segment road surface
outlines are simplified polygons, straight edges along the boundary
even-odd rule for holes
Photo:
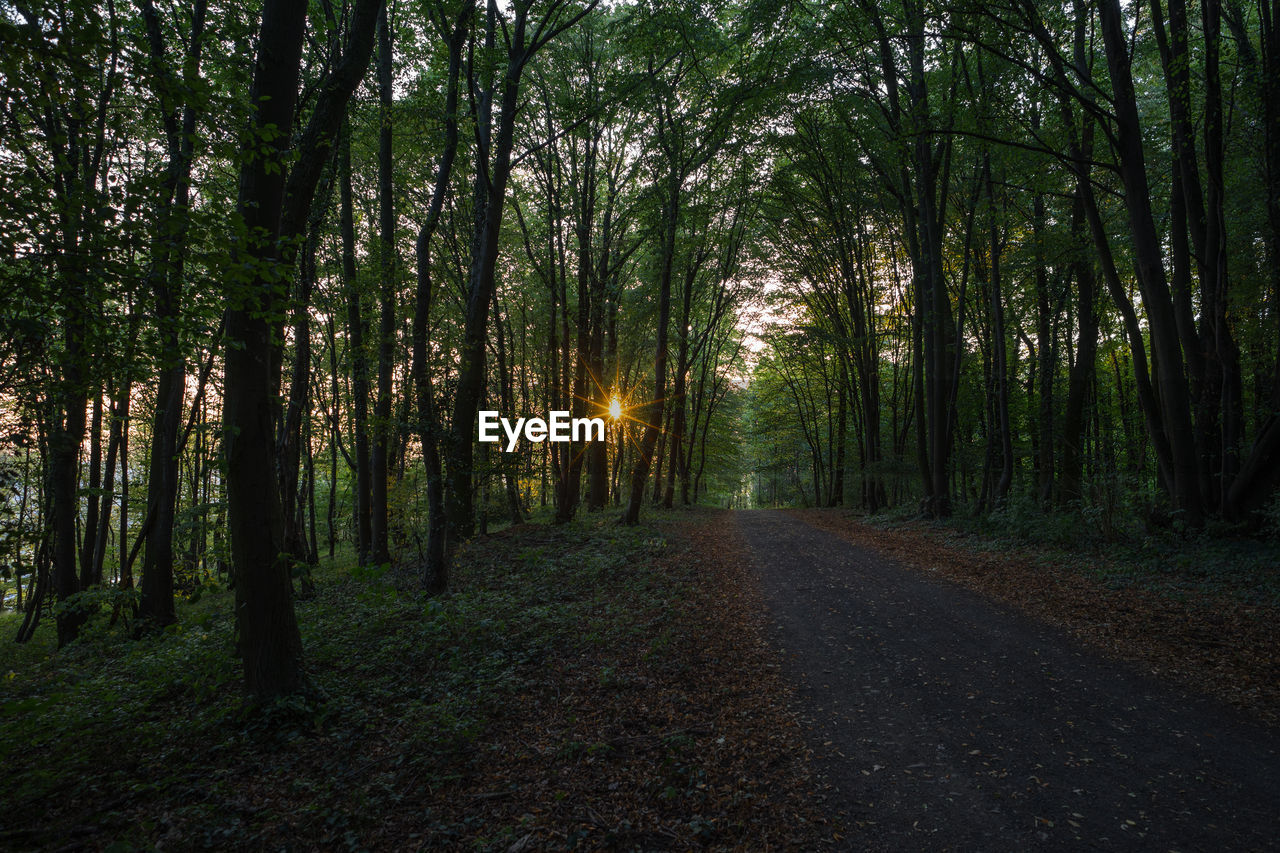
[[[1164,684],[1090,651],[1065,634],[962,588],[913,571],[781,512],[758,510],[734,514],[772,615],[786,675],[795,685],[818,758],[818,767],[833,787],[848,850],[936,850],[1092,849],[1206,851],[1280,849],[1280,733],[1257,724],[1230,708]]]

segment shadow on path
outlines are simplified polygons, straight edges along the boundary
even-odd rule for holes
[[[1227,706],[1181,692],[1082,648],[1065,634],[954,585],[923,576],[780,512],[759,510],[734,514],[774,619],[786,676],[797,686],[801,712],[811,725],[820,769],[838,791],[835,808],[843,813],[849,849],[963,849],[996,850],[1072,848],[1179,850],[1280,850],[1280,735],[1247,720]]]

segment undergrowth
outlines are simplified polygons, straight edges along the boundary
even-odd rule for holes
[[[412,580],[413,569],[365,568],[326,560],[315,573],[317,593],[297,604],[309,674],[324,699],[246,714],[232,645],[231,592],[214,589],[179,605],[179,622],[156,637],[127,639],[128,625],[108,626],[104,615],[91,621],[83,639],[57,652],[52,624],[43,625],[29,644],[0,643],[0,800],[0,848],[56,848],[73,841],[96,848],[287,846],[360,849],[390,812],[405,812],[407,796],[448,786],[473,770],[497,721],[530,690],[545,690],[548,672],[584,667],[601,690],[620,690],[632,677],[615,664],[616,649],[652,637],[646,660],[660,665],[671,652],[672,614],[688,592],[692,568],[651,569],[672,551],[667,535],[653,525],[625,527],[599,515],[554,529],[525,525],[465,546],[456,561],[451,594],[425,600]],[[417,812],[405,847],[455,837],[483,850],[494,828],[467,824],[479,819],[463,803],[456,814]],[[6,613],[0,633],[16,632],[16,621]],[[508,826],[491,838],[506,838],[514,831]]]
[[[1204,593],[1227,596],[1248,604],[1280,605],[1280,500],[1270,511],[1259,535],[1245,536],[1235,527],[1216,522],[1194,530],[1174,518],[1166,524],[1153,525],[1137,504],[1119,521],[1092,507],[1076,507],[1046,512],[1028,496],[1013,496],[1003,507],[988,513],[959,513],[947,519],[921,519],[915,507],[903,506],[863,518],[866,523],[889,529],[904,526],[932,527],[960,546],[986,551],[1032,550],[1045,563],[1068,564],[1115,587],[1140,586],[1177,599]]]

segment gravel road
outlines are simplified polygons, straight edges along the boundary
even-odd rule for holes
[[[785,674],[797,687],[801,714],[810,726],[819,770],[837,791],[833,799],[849,850],[975,850],[1086,849],[1207,851],[1280,850],[1280,733],[1256,724],[1231,708],[1179,690],[1083,648],[1063,633],[957,586],[928,577],[780,512],[759,510],[735,513],[738,530],[754,555],[755,570],[776,625],[774,639],[783,653]]]

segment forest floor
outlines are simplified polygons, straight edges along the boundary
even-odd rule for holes
[[[55,652],[50,624],[30,644],[0,643],[0,849],[546,850],[997,849],[1074,846],[1176,849],[1265,849],[1274,843],[1274,793],[1280,786],[1276,603],[1261,573],[1209,585],[1166,572],[1142,580],[1122,562],[1073,558],[930,524],[870,525],[841,511],[739,512],[696,510],[646,514],[646,524],[628,529],[603,513],[562,526],[527,524],[477,539],[458,555],[450,594],[428,601],[418,593],[412,569],[360,569],[340,557],[316,571],[316,594],[297,603],[310,674],[328,699],[245,713],[231,643],[230,592],[213,589],[180,604],[180,623],[138,642],[100,616],[79,643]],[[0,631],[17,629],[6,613]]]
[[[839,511],[739,512],[739,534],[749,547],[775,624],[773,640],[784,652],[784,675],[794,684],[820,771],[836,791],[829,799],[853,849],[1014,849],[1085,846],[1096,849],[1273,849],[1276,837],[1275,791],[1280,787],[1280,731],[1275,726],[1276,611],[1212,593],[1171,597],[1134,585],[1112,588],[1085,571],[1036,559],[1034,550],[994,552],[946,541],[955,532],[936,527],[889,529],[869,526]]]
[[[413,586],[412,573],[322,565],[315,595],[298,603],[309,671],[328,701],[245,715],[231,647],[230,593],[216,590],[180,606],[181,621],[159,637],[132,642],[99,618],[85,639],[55,653],[50,624],[27,646],[0,646],[0,849],[540,850],[545,849],[815,849],[832,838],[778,658],[765,642],[766,620],[745,557],[733,546],[728,512],[700,511],[648,515],[648,523],[631,529],[602,514],[560,527],[524,524],[468,544],[456,562],[451,594],[425,601]]]

